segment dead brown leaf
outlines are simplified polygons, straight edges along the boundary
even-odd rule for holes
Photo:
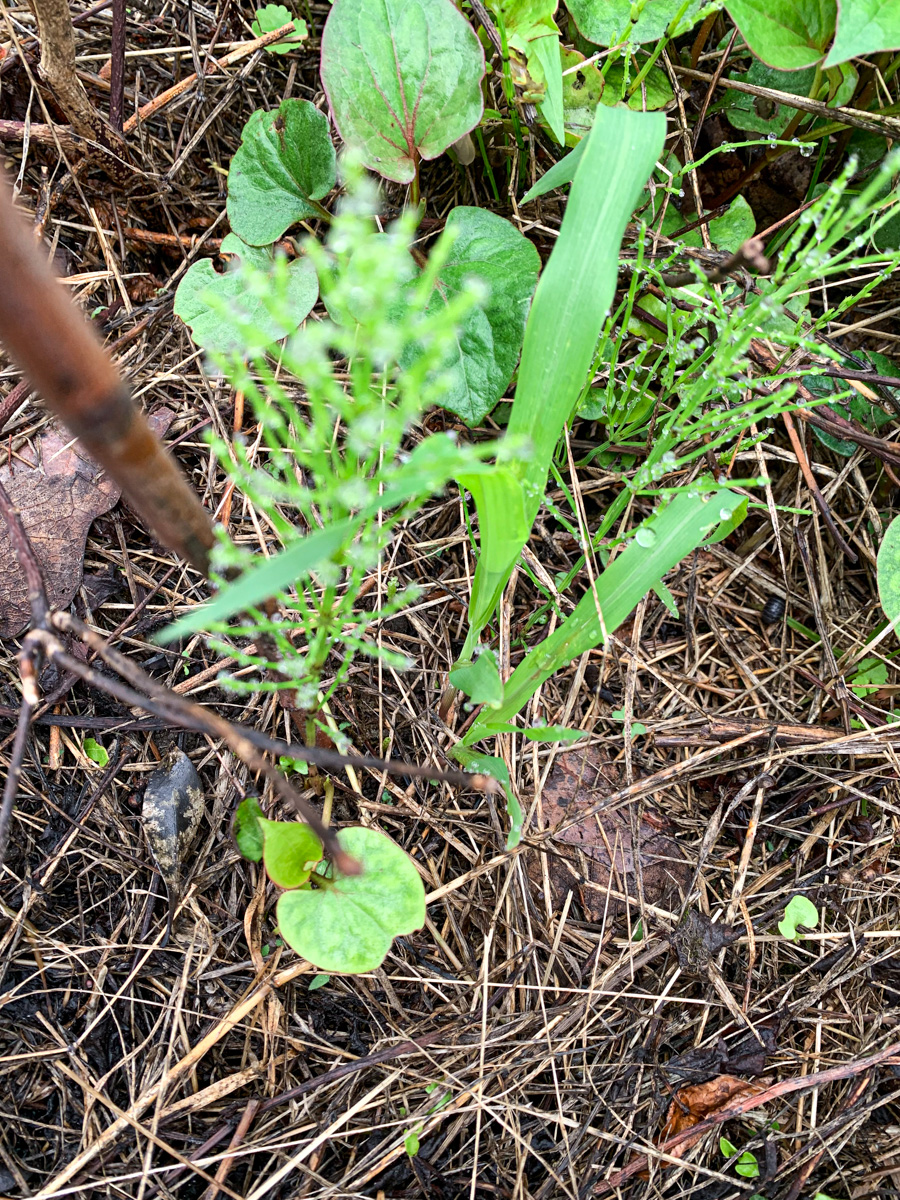
[[[554,906],[560,907],[569,889],[577,888],[586,919],[596,921],[625,912],[625,904],[606,895],[608,887],[637,899],[636,869],[630,811],[626,808],[583,817],[553,837],[551,844],[557,852],[548,856],[548,871]],[[624,785],[619,768],[605,759],[595,749],[587,752],[570,751],[559,756],[542,793],[543,829],[554,829],[586,812]],[[658,810],[647,804],[643,811],[639,833],[639,856],[645,901],[661,907],[678,900],[690,877],[690,869],[676,840],[668,834],[668,822]],[[530,876],[538,886],[542,885],[541,863],[535,856],[529,865]]]
[[[81,583],[86,540],[92,521],[115,506],[121,490],[103,474],[101,469],[57,423],[51,422],[32,447],[27,445],[0,468],[0,480],[18,510],[41,567],[51,606],[67,607]],[[30,616],[25,582],[4,523],[0,523],[0,638],[15,637],[27,626]],[[147,418],[157,434],[163,436],[176,414],[164,407]]]
[[[759,1094],[769,1086],[772,1078],[765,1078],[758,1081],[743,1080],[732,1075],[724,1074],[703,1083],[682,1087],[674,1095],[659,1140],[661,1145],[673,1137],[693,1127],[734,1102]],[[687,1138],[670,1152],[676,1157],[681,1157],[704,1136],[700,1134],[694,1137]]]

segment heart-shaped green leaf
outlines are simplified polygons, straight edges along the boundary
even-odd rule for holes
[[[726,6],[730,15],[755,55],[770,66],[783,71],[797,71],[820,62],[834,32],[837,15],[837,0],[727,0]]]
[[[433,159],[477,125],[483,110],[481,80],[485,72],[482,46],[469,23],[450,0],[335,0],[323,31],[321,75],[338,130],[345,142],[360,147],[366,166],[399,183],[409,183],[415,178],[418,158]]]
[[[227,215],[233,231],[245,242],[254,246],[266,246],[276,241],[294,222],[322,214],[318,203],[334,187],[336,176],[336,159],[326,116],[306,100],[288,99],[275,111],[256,110],[243,127],[241,144],[232,160],[228,176]]]
[[[900,7],[895,0],[840,0],[836,36],[832,47],[825,61],[826,68],[858,56],[900,48]]]
[[[425,919],[425,894],[420,876],[410,857],[386,835],[374,829],[354,827],[340,831],[338,838],[342,849],[359,861],[363,871],[357,876],[337,876],[314,890],[300,889],[283,893],[277,904],[278,927],[287,944],[322,971],[356,973],[376,969],[384,960],[394,937],[421,928]]]
[[[306,882],[315,866],[322,858],[323,849],[321,841],[308,825],[302,823],[271,821],[263,818],[261,822],[264,836],[263,858],[266,871],[272,881],[280,887],[295,888]]]
[[[794,895],[785,907],[783,919],[778,923],[779,932],[786,938],[790,940],[798,941],[800,936],[798,927],[815,928],[819,920],[819,914],[815,905],[806,897],[802,895]]]
[[[455,239],[428,307],[446,304],[472,279],[482,282],[489,291],[484,303],[472,308],[464,320],[442,369],[451,375],[450,390],[441,397],[441,406],[461,417],[470,426],[476,426],[493,409],[511,380],[521,349],[530,302],[536,286],[541,261],[535,247],[510,222],[484,209],[463,206],[453,209],[447,218],[447,228],[455,232]],[[403,366],[414,360],[415,351],[409,352]]]
[[[265,348],[294,332],[311,310],[318,296],[318,279],[312,263],[303,256],[288,265],[287,312],[288,324],[272,316],[262,297],[248,290],[246,278],[236,263],[223,274],[218,274],[208,258],[192,264],[179,284],[175,297],[174,312],[190,327],[194,343],[208,351],[227,354],[234,350],[249,353],[251,349],[244,334],[235,328],[235,319],[229,319],[229,313],[251,323]],[[246,245],[233,233],[223,239],[220,254],[235,255],[251,267],[270,273],[277,269],[271,251]],[[210,304],[210,296],[227,305],[225,314]]]

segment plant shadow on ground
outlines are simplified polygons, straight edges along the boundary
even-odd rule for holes
[[[53,707],[33,728],[3,889],[0,1036],[3,1057],[0,1193],[35,1194],[178,1067],[139,1125],[121,1128],[73,1184],[78,1195],[202,1196],[238,1129],[226,1194],[243,1196],[289,1165],[280,1195],[457,1196],[482,1196],[580,1197],[659,1135],[675,1088],[727,1073],[786,1078],[846,1065],[849,1080],[784,1098],[727,1125],[731,1144],[779,1167],[781,1195],[810,1163],[828,1195],[868,1194],[896,1164],[897,1086],[883,1070],[864,1096],[848,1073],[895,1027],[900,984],[895,961],[898,784],[892,753],[814,755],[795,729],[769,739],[770,723],[840,731],[843,717],[883,722],[897,685],[889,642],[865,649],[883,623],[875,580],[876,544],[900,505],[897,485],[863,452],[849,458],[810,438],[817,478],[858,562],[840,553],[813,509],[788,438],[777,428],[757,447],[737,450],[739,473],[768,475],[774,516],[759,508],[727,540],[696,552],[666,578],[680,615],[652,593],[609,641],[542,685],[539,708],[546,721],[588,731],[589,749],[548,748],[498,735],[523,799],[547,788],[556,814],[572,804],[590,848],[580,852],[576,836],[540,841],[546,822],[538,803],[525,846],[505,857],[507,816],[495,797],[369,774],[334,776],[334,823],[378,822],[424,871],[429,899],[426,929],[397,940],[381,970],[310,989],[311,970],[262,993],[257,986],[295,962],[280,942],[262,868],[240,861],[229,830],[237,800],[256,784],[223,746],[131,712],[49,670],[41,685]],[[172,291],[197,243],[223,237],[224,175],[250,111],[276,108],[285,95],[322,99],[314,55],[271,56],[241,79],[211,75],[181,109],[148,122],[142,146],[146,168],[169,178],[164,198],[139,186],[124,199],[94,174],[54,202],[55,259],[148,411],[175,410],[168,437],[208,508],[227,522],[235,541],[261,553],[270,536],[214,463],[204,432],[229,440],[237,429],[234,392],[203,372],[185,329],[171,317]],[[332,699],[332,714],[360,752],[442,763],[450,746],[440,698],[464,644],[473,550],[465,507],[455,492],[434,500],[397,532],[386,559],[391,576],[422,589],[418,601],[379,629],[380,642],[415,661],[411,672],[360,659]],[[218,686],[219,659],[198,636],[162,649],[152,640],[179,608],[205,598],[199,579],[158,548],[124,505],[94,521],[74,610],[110,633],[158,680],[277,737],[290,732],[290,717],[273,693],[240,698]],[[589,584],[583,567],[559,590],[582,553],[569,497],[578,493],[590,528],[619,494],[623,460],[594,454],[607,429],[598,418],[575,420],[544,510],[499,615],[501,662],[514,665],[545,626],[567,615]],[[139,789],[173,746],[189,753],[208,795],[170,945],[157,949],[165,922],[165,894],[139,829]],[[420,171],[428,240],[454,205],[481,205],[514,220],[547,260],[566,204],[557,191],[520,210],[497,200],[482,160],[463,170],[443,156]],[[761,229],[805,202],[817,160],[792,151],[765,165],[761,148],[721,155],[696,174],[702,200],[711,205],[740,180]],[[743,894],[721,962],[684,963],[664,935],[679,922],[685,873],[701,872],[705,911],[726,911],[739,875]],[[128,49],[141,52],[246,38],[237,10],[223,3],[128,27]],[[716,1137],[682,1172],[625,1180],[622,1195],[736,1194]],[[845,317],[844,348],[898,356],[895,283],[887,282]],[[794,894],[810,896],[833,938],[785,944],[776,923]],[[4,415],[11,456],[40,437],[48,422],[40,406],[22,403]],[[145,101],[174,82],[172,57],[149,53],[127,83]],[[594,826],[582,813],[612,793],[669,768],[671,774]],[[2,120],[25,121],[31,86],[20,66],[3,74]],[[59,165],[56,150],[34,140],[25,163],[23,203]],[[13,640],[4,641],[2,716],[12,730],[18,701]],[[542,133],[528,137],[522,168],[540,176],[560,150]],[[79,52],[106,53],[110,27],[95,14],[83,21]],[[507,149],[486,125],[486,153],[496,180],[508,164]],[[740,139],[717,111],[703,129],[710,146]],[[645,878],[628,850],[651,827],[654,847]],[[742,1008],[767,1048],[754,1060],[743,1045]],[[431,411],[425,428],[469,433],[449,412]],[[786,594],[788,621],[760,622],[767,600]],[[722,756],[715,745],[751,732],[757,722],[764,735]],[[686,79],[688,112],[696,117],[708,85]],[[809,543],[808,570],[796,541],[794,509],[802,512]],[[385,185],[384,216],[399,212],[406,189]],[[85,737],[107,750],[108,768],[87,757]],[[848,678],[849,692],[828,675],[829,654]],[[507,414],[502,404],[482,427],[497,434]],[[759,830],[749,863],[740,860],[753,823]],[[10,368],[0,375],[4,395],[19,379]],[[312,27],[322,28],[323,6],[311,4]],[[181,1068],[206,1037],[209,1051]],[[421,1126],[415,1157],[405,1140]]]

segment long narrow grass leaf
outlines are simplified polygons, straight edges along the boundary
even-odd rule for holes
[[[523,518],[521,535],[506,538],[506,563],[498,563],[496,552],[478,562],[470,608],[470,640],[486,622],[518,558],[541,502],[552,454],[586,378],[603,324],[615,294],[619,248],[625,228],[663,146],[666,120],[660,113],[645,114],[599,105],[587,146],[580,158],[559,237],[538,284],[526,329],[518,383],[508,429],[509,438],[524,438],[531,453],[514,464],[521,483]],[[479,509],[481,538],[491,537],[494,527],[504,529],[509,522],[509,502],[505,490],[483,489]]]
[[[491,729],[513,718],[527,702],[541,683],[581,654],[604,642],[625,620],[639,602],[663,576],[696,547],[722,522],[728,523],[745,498],[733,492],[717,492],[710,498],[684,493],[677,494],[665,509],[643,527],[653,532],[643,545],[634,539],[603,573],[557,630],[527,654],[508,680],[501,705],[481,714],[465,736],[464,745],[469,746],[490,735]]]

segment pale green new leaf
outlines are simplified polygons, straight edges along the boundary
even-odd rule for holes
[[[292,22],[296,32],[285,39],[273,43],[266,47],[267,51],[282,55],[298,48],[308,35],[306,23],[300,18],[292,20],[291,12],[282,5],[271,3],[256,10],[256,18],[251,24],[251,29],[255,37],[274,31]]]
[[[353,827],[341,830],[337,836],[342,849],[358,861],[362,869],[357,876],[339,876],[316,890],[295,889],[282,894],[276,908],[279,929],[286,942],[298,953],[323,971],[353,973],[372,970],[381,965],[394,937],[411,932],[424,924],[426,914],[424,889],[418,870],[410,857],[386,835],[372,828]]]
[[[313,308],[318,296],[318,279],[312,263],[304,256],[288,264],[287,306],[283,315],[289,317],[289,324],[272,316],[261,297],[248,290],[246,280],[237,262],[222,274],[216,272],[210,259],[204,259],[192,264],[178,285],[174,302],[174,311],[190,328],[193,341],[204,350],[226,354],[236,350],[248,355],[253,348],[233,317],[237,316],[251,324],[265,347],[293,333]],[[223,239],[219,254],[226,256],[233,255],[249,266],[271,274],[277,267],[270,249],[248,246],[232,233]],[[216,297],[225,307],[225,313],[209,301]]]

